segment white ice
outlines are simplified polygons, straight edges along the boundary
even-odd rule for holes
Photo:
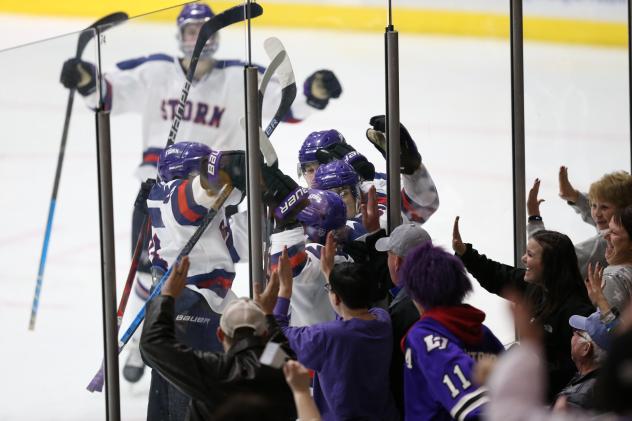
[[[36,328],[32,333],[27,327],[67,96],[58,81],[62,61],[72,56],[77,35],[72,35],[0,53],[0,120],[2,129],[0,175],[4,190],[0,218],[0,329],[3,336],[0,361],[0,420],[97,420],[105,418],[104,394],[90,394],[84,388],[99,366],[102,354],[101,292],[94,117],[76,97]],[[508,264],[513,262],[512,217],[510,55],[508,40],[492,40],[400,34],[400,73],[401,119],[411,132],[438,187],[442,206],[425,226],[437,242],[449,249],[454,216],[460,215],[463,238],[491,257]],[[547,227],[568,233],[575,242],[594,234],[557,195],[557,172],[560,165],[568,165],[572,183],[582,190],[606,172],[630,168],[627,52],[623,49],[529,43],[525,45],[526,133],[527,189],[535,177],[541,178],[542,211]],[[282,169],[293,176],[299,144],[310,131],[335,127],[382,169],[383,158],[363,139],[369,117],[384,111],[383,35],[334,31],[306,31],[260,28],[254,25],[253,61],[264,64],[268,61],[261,47],[266,36],[276,35],[285,43],[299,82],[315,69],[332,68],[343,82],[344,94],[325,111],[296,126],[282,125],[272,139],[280,156]],[[139,117],[133,115],[112,118],[112,150],[118,291],[119,295],[129,266],[131,209],[138,185],[133,173],[141,154]],[[101,58],[105,70],[118,60],[156,52],[176,53],[173,25],[149,23],[139,19],[106,33]],[[43,19],[0,15],[1,48],[79,29],[90,23],[84,20]],[[487,323],[505,343],[515,336],[505,302],[477,287],[470,301],[487,313]],[[144,420],[149,375],[133,386],[121,379],[122,419]],[[243,27],[223,31],[219,57],[244,59],[245,42]],[[243,266],[234,288],[243,295],[248,291]],[[95,62],[96,48],[91,43],[83,57]]]

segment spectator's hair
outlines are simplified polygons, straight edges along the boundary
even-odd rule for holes
[[[366,270],[363,265],[352,263],[341,263],[335,265],[329,276],[329,281],[332,291],[337,294],[343,303],[350,309],[359,309],[368,308],[370,304],[373,291],[370,274]]]
[[[606,174],[598,180],[591,184],[589,190],[588,195],[591,202],[602,201],[608,202],[614,204],[619,210],[632,204],[632,176],[623,170]]]
[[[254,329],[249,327],[242,327],[235,329],[233,336],[231,338],[232,342],[234,342],[256,335],[256,333]]]
[[[608,353],[598,345],[590,336],[587,331],[582,332],[586,335],[586,337],[580,336],[579,340],[583,342],[587,342],[591,343],[592,347],[591,360],[596,364],[601,365],[604,361]]]
[[[581,296],[588,304],[589,301],[584,283],[580,272],[574,245],[567,235],[554,231],[542,230],[533,234],[531,238],[542,247],[542,281],[538,288],[533,288],[528,296],[528,300],[535,311],[534,316],[540,320],[545,319],[558,309],[570,296]]]
[[[462,262],[456,257],[448,253],[440,247],[433,246],[431,242],[424,242],[411,250],[407,255],[398,273],[403,284],[414,300],[426,309],[443,306],[451,306],[461,304],[468,293],[472,291],[472,284],[467,276]]]
[[[628,235],[632,241],[632,206],[627,206],[624,208],[616,211],[613,216],[613,222],[620,226],[624,228]]]

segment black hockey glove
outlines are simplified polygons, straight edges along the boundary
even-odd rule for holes
[[[308,190],[300,186],[290,177],[286,175],[276,167],[270,167],[266,165],[262,165],[262,175],[264,186],[264,191],[262,197],[263,203],[273,209],[273,213],[278,225],[277,230],[281,227],[290,225],[296,222],[296,215],[309,204],[308,194]]]
[[[151,190],[156,183],[156,179],[148,179],[141,183],[141,188],[135,200],[134,207],[138,209],[141,213],[146,215],[148,212],[147,204],[147,200]]]
[[[367,160],[365,156],[359,153],[350,145],[346,143],[336,143],[326,148],[320,149],[316,152],[316,156],[320,164],[324,164],[337,159],[349,163],[363,180],[373,180],[375,175],[375,166]]]
[[[207,157],[201,160],[200,167],[200,181],[203,188],[216,192],[219,191],[223,185],[229,184],[243,192],[246,192],[246,179],[245,152],[240,150],[233,151],[214,151]]]
[[[64,63],[62,69],[60,77],[60,81],[65,88],[70,89],[76,89],[81,95],[85,96],[90,94],[96,90],[96,74],[95,65],[77,58],[71,58]]]
[[[413,173],[420,167],[422,159],[414,141],[405,127],[400,122],[400,144],[401,152],[400,157],[401,173],[409,175]],[[385,115],[374,116],[370,120],[370,125],[373,127],[366,130],[366,137],[379,151],[386,159]]]
[[[305,80],[303,88],[304,88],[304,93],[307,98],[307,103],[313,107],[322,110],[327,106],[330,98],[338,98],[342,92],[342,88],[340,82],[332,71],[323,69],[315,72]]]

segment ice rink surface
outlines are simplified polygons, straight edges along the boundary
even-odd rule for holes
[[[78,35],[72,34],[0,53],[0,119],[3,134],[0,163],[3,197],[0,213],[0,328],[3,334],[0,361],[0,420],[104,420],[104,394],[90,394],[84,388],[99,366],[102,354],[101,293],[94,115],[76,97],[46,270],[36,331],[27,331],[28,321],[68,93],[58,82],[62,62],[73,55]],[[436,242],[450,249],[453,218],[460,214],[462,238],[493,259],[513,263],[512,215],[510,53],[508,41],[400,34],[400,71],[401,121],[408,127],[437,186],[441,202],[440,208],[425,226]],[[567,164],[573,185],[584,190],[603,173],[630,168],[627,52],[623,49],[527,43],[524,50],[525,82],[527,189],[534,178],[541,178],[542,213],[547,227],[567,233],[576,243],[594,234],[557,195],[558,166]],[[383,170],[384,160],[363,137],[369,118],[384,111],[383,34],[260,28],[253,26],[253,61],[264,65],[268,62],[262,47],[264,38],[277,35],[286,46],[299,83],[312,72],[325,67],[334,70],[345,88],[341,98],[299,125],[281,125],[273,137],[283,171],[294,176],[299,145],[310,131],[337,128],[349,142]],[[112,149],[118,291],[119,295],[129,266],[131,209],[139,185],[133,172],[141,157],[140,122],[138,115],[112,117]],[[140,18],[107,32],[101,48],[101,65],[106,72],[118,60],[160,52],[176,54],[174,25],[150,23]],[[92,23],[88,21],[0,16],[0,49],[75,30]],[[487,324],[507,344],[514,336],[506,302],[477,287],[469,302],[487,312]],[[147,373],[141,382],[132,386],[121,379],[121,410],[123,420],[144,420],[149,379]],[[244,27],[224,30],[217,58],[245,59]],[[241,266],[235,288],[239,294],[247,294],[247,268]],[[83,57],[95,63],[98,51],[92,42]]]

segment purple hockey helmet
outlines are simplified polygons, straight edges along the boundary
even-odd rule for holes
[[[316,131],[309,134],[303,143],[299,151],[299,163],[301,165],[312,162],[317,162],[316,152],[320,149],[323,149],[333,144],[346,142],[343,135],[335,129],[320,131]]]
[[[209,6],[203,3],[190,3],[183,7],[176,20],[178,28],[178,33],[177,37],[179,44],[180,50],[184,53],[186,57],[191,57],[197,40],[185,39],[184,32],[185,27],[190,24],[194,24],[204,23],[216,15]],[[200,55],[201,58],[210,58],[217,51],[219,44],[219,36],[216,32],[208,40]]]
[[[309,205],[298,213],[297,218],[305,226],[307,235],[311,241],[323,244],[326,236],[329,231],[336,230],[346,227],[346,208],[344,203],[340,197],[335,193],[327,190],[309,189]]]
[[[158,173],[162,181],[167,182],[180,178],[185,178],[199,171],[200,162],[202,158],[211,154],[213,150],[204,144],[195,142],[180,142],[170,145],[161,152],[158,163]]]
[[[350,186],[355,195],[359,181],[357,173],[351,165],[341,160],[335,160],[325,164],[320,165],[315,174],[313,183],[315,188],[326,190]]]

